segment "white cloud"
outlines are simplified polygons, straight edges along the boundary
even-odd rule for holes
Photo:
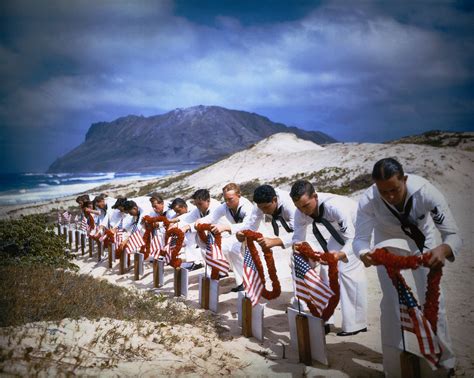
[[[98,7],[85,7],[82,1],[69,8],[59,2],[49,3],[55,10],[47,23],[44,18],[48,12],[36,5],[34,9],[20,11],[34,14],[30,33],[19,36],[14,45],[30,63],[28,68],[44,79],[13,91],[7,101],[21,104],[16,108],[7,107],[10,116],[27,115],[32,118],[43,117],[50,122],[52,111],[84,111],[122,105],[139,109],[169,109],[204,103],[244,109],[293,107],[314,108],[316,113],[323,108],[354,110],[373,101],[388,100],[404,91],[436,85],[439,80],[444,85],[463,80],[471,74],[463,61],[453,54],[453,48],[439,32],[401,23],[388,16],[327,6],[316,10],[301,20],[256,26],[244,26],[235,18],[218,16],[214,27],[199,25],[172,15],[172,2],[161,2],[157,9],[153,3],[99,3]],[[54,66],[49,72],[48,65],[56,61],[63,65],[56,74]],[[0,55],[14,57],[13,52],[3,49]],[[16,71],[10,64],[1,69]]]

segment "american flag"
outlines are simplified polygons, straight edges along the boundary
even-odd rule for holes
[[[150,256],[154,258],[158,255],[161,249],[160,236],[161,235],[153,235],[150,244]]]
[[[127,245],[127,249],[130,251],[136,251],[140,249],[145,243],[140,231],[137,230],[129,237]]]
[[[296,289],[296,297],[305,301],[310,301],[318,310],[321,313],[327,305],[330,299],[334,294],[330,287],[322,281],[318,274],[316,273],[315,268],[311,268],[309,264],[299,253],[295,252],[293,255],[294,261],[294,277]]]
[[[87,232],[88,228],[88,225],[87,220],[85,216],[82,216],[80,228],[82,231]]]
[[[253,307],[257,304],[261,296],[264,286],[258,274],[257,268],[252,258],[252,256],[247,246],[244,257],[243,272],[243,281],[245,288],[245,290],[252,303]]]
[[[214,236],[210,231],[207,236],[206,250],[205,257],[205,262],[210,266],[216,269],[224,274],[228,274],[230,267],[229,263],[225,258],[223,253],[216,243]]]
[[[66,212],[62,213],[62,217],[64,220],[64,224],[69,224],[71,220],[71,215],[68,211],[64,211]]]
[[[123,239],[123,229],[117,229],[116,233],[115,234],[115,243],[116,245],[120,245],[122,243]]]
[[[400,276],[397,281],[397,288],[399,297],[401,324],[403,330],[414,333],[416,335],[421,354],[425,357],[427,361],[435,367],[438,363],[441,352],[441,348],[437,336],[433,331],[431,325],[423,314],[416,300],[404,281]]]
[[[165,253],[164,260],[165,258],[165,262],[168,266],[170,264],[173,252],[176,247],[178,237],[175,235],[171,235],[168,239],[167,243],[164,248]]]
[[[99,240],[100,242],[104,242],[107,237],[107,235],[104,231],[103,233],[100,237]]]

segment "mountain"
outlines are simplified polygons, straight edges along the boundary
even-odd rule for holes
[[[267,118],[257,114],[214,106],[200,106],[181,109],[177,109],[164,114],[147,117],[131,115],[117,119],[111,122],[101,122],[92,124],[87,133],[85,141],[76,148],[58,159],[50,166],[48,172],[149,171],[210,163],[237,151],[242,150],[270,135],[281,132],[290,132],[303,139],[312,141],[319,144],[324,144],[336,142],[333,138],[321,132],[304,130],[271,121]]]

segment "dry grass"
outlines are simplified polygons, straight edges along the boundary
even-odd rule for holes
[[[43,266],[34,267],[22,266],[5,266],[0,268],[0,327],[18,325],[38,321],[55,321],[67,318],[78,319],[82,317],[90,319],[97,319],[103,317],[109,317],[121,320],[147,320],[169,324],[209,324],[209,319],[205,313],[189,308],[183,303],[172,300],[168,300],[163,296],[158,296],[152,293],[139,293],[113,285],[105,281],[96,279],[86,275],[79,275],[71,272]]]

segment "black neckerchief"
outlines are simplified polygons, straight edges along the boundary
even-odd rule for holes
[[[334,239],[341,245],[345,245],[345,241],[339,234],[328,220],[324,218],[324,204],[322,203],[319,208],[318,216],[311,216],[313,219],[312,227],[313,225],[313,233],[314,235],[325,252],[328,252],[327,242],[317,227],[316,223],[320,223],[324,225]]]
[[[243,221],[243,217],[241,217],[240,213],[242,206],[240,206],[235,213],[234,213],[232,209],[229,208],[230,213],[233,218],[235,223],[241,223]]]
[[[402,231],[409,237],[414,241],[418,248],[422,254],[425,247],[425,242],[426,238],[416,224],[416,222],[410,217],[410,213],[413,205],[413,198],[414,197],[410,196],[405,205],[402,214],[392,208],[382,197],[383,202],[387,208],[400,222]]]
[[[279,228],[276,220],[280,220],[280,221],[282,225],[288,233],[294,232],[293,231],[293,230],[288,224],[281,214],[283,210],[283,206],[280,206],[272,215],[272,221],[271,221],[274,232],[276,236],[279,236]]]

